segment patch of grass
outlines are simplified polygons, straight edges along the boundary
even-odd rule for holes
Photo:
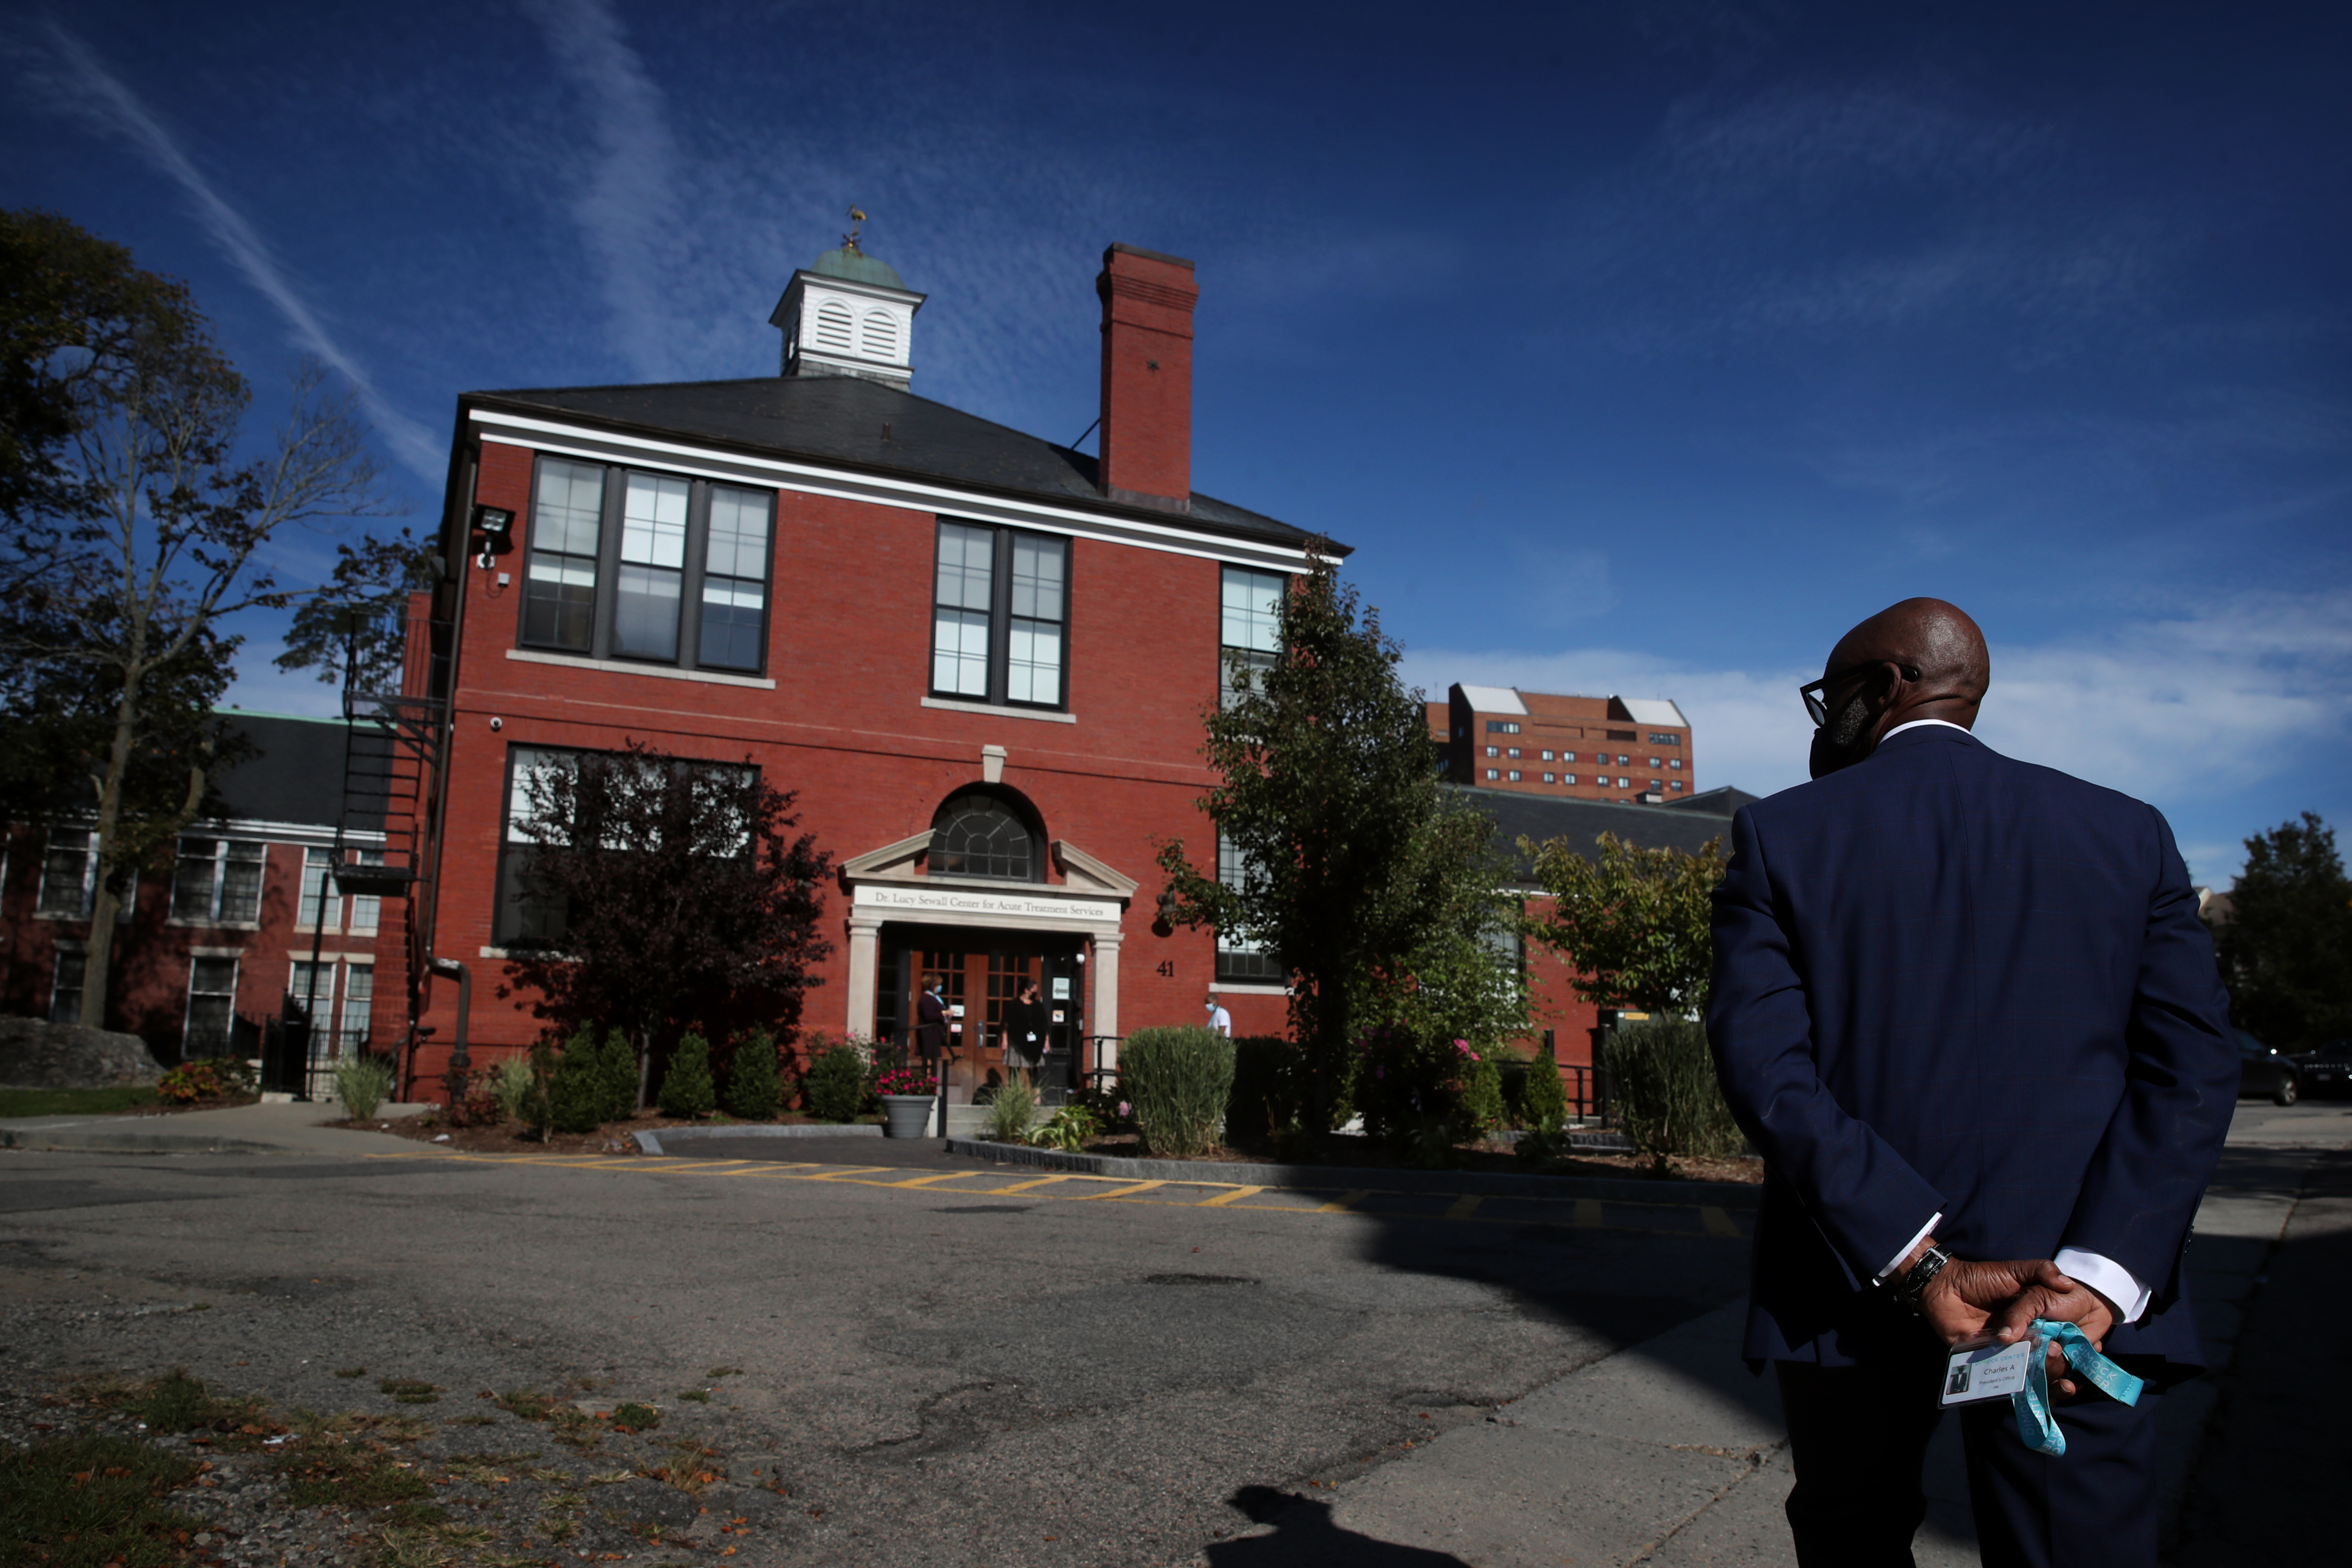
[[[594,1418],[571,1406],[554,1406],[548,1412],[547,1418],[551,1436],[556,1440],[584,1452],[594,1448],[601,1443],[602,1432],[600,1425]]]
[[[400,1501],[393,1504],[388,1513],[388,1523],[394,1527],[416,1528],[447,1522],[447,1511],[436,1502]]]
[[[152,1087],[113,1087],[75,1090],[0,1089],[0,1117],[29,1117],[34,1116],[111,1113],[159,1103],[159,1095]]]
[[[196,1477],[198,1462],[167,1456],[142,1442],[110,1436],[92,1435],[37,1442],[24,1450],[0,1449],[0,1562],[47,1564],[49,1568],[95,1568],[118,1562],[125,1568],[159,1568],[178,1559],[171,1539],[176,1532],[205,1528],[202,1521],[164,1507],[164,1495]]]
[[[698,1494],[721,1478],[712,1462],[719,1458],[719,1452],[689,1441],[674,1445],[667,1462],[647,1472],[650,1479],[661,1480],[688,1494]]]
[[[742,1369],[733,1366],[716,1366],[706,1370],[703,1375],[707,1378],[716,1379],[724,1376],[739,1375]]]
[[[440,1462],[452,1478],[484,1484],[511,1480],[513,1473],[529,1473],[522,1469],[526,1462],[540,1457],[539,1452],[481,1452],[451,1456]]]
[[[681,1400],[708,1404],[710,1398],[710,1390],[689,1389],[679,1391],[675,1396]]]
[[[557,1402],[553,1397],[535,1389],[514,1389],[499,1396],[494,1401],[499,1406],[525,1420],[537,1421],[547,1419]]]
[[[653,1406],[628,1401],[618,1406],[612,1411],[612,1420],[615,1429],[631,1432],[654,1429],[659,1426],[662,1418],[660,1413]]]
[[[578,1521],[550,1515],[541,1517],[538,1523],[538,1532],[551,1541],[559,1543],[567,1540],[579,1530]]]
[[[367,1369],[363,1366],[346,1369],[335,1369],[334,1375],[340,1379],[354,1379],[364,1376]]]
[[[363,1509],[430,1497],[431,1486],[415,1469],[393,1459],[380,1445],[331,1437],[305,1440],[282,1455],[275,1469],[286,1486],[286,1501],[290,1507],[308,1508],[340,1504]]]
[[[271,1418],[267,1402],[257,1398],[226,1398],[217,1396],[183,1367],[157,1379],[130,1384],[110,1382],[76,1390],[100,1407],[126,1411],[157,1434],[193,1433],[194,1442],[217,1444],[224,1448],[243,1451],[259,1448],[266,1437],[284,1434],[289,1428]]]
[[[467,1427],[485,1427],[494,1425],[496,1418],[492,1416],[476,1414],[453,1418],[450,1424]]]
[[[394,1397],[396,1403],[410,1405],[436,1403],[440,1400],[437,1386],[421,1380],[400,1378],[385,1378],[379,1381],[379,1391]]]

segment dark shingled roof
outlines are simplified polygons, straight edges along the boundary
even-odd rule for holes
[[[1086,504],[1097,508],[1296,547],[1313,536],[1290,525],[1195,492],[1186,515],[1110,502],[1097,486],[1097,459],[875,381],[845,376],[790,376],[733,381],[483,392],[466,394],[464,403],[524,412],[552,411],[635,431],[695,436],[723,446],[841,464],[877,473],[960,483],[1003,494]]]
[[[1644,848],[1672,848],[1694,853],[1713,838],[1728,839],[1731,816],[1757,797],[1733,789],[1719,789],[1664,806],[1540,796],[1533,793],[1448,785],[1449,793],[1488,816],[1496,827],[1496,842],[1518,875],[1532,883],[1532,862],[1516,847],[1523,835],[1538,844],[1554,838],[1566,838],[1580,851],[1589,852],[1602,831],[1614,832],[1621,841]]]
[[[334,827],[342,805],[345,754],[345,725],[339,720],[255,714],[226,709],[217,711],[254,741],[259,754],[223,772],[215,786],[229,818]],[[382,828],[380,809],[365,819],[355,815],[351,827],[373,831]]]

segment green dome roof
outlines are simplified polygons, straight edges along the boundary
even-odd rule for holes
[[[908,291],[898,274],[886,263],[861,252],[844,246],[824,252],[809,270],[814,274]]]

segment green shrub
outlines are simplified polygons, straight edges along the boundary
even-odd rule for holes
[[[1475,1140],[1502,1124],[1506,1115],[1500,1070],[1491,1052],[1480,1052],[1470,1058],[1461,1072],[1453,1121],[1457,1136],[1465,1140]]]
[[[1745,1140],[1724,1099],[1701,1023],[1683,1019],[1657,1019],[1622,1026],[1603,1037],[1601,1063],[1609,1075],[1612,1105],[1621,1126],[1639,1149],[1654,1155],[1730,1155],[1741,1151]]]
[[[509,1121],[530,1121],[529,1102],[535,1085],[535,1076],[531,1061],[528,1055],[511,1055],[501,1060],[489,1076],[488,1088]]]
[[[596,1054],[596,1094],[599,1122],[628,1121],[636,1112],[639,1083],[639,1066],[635,1048],[617,1027],[606,1033],[601,1049]]]
[[[1037,1117],[1040,1098],[1029,1075],[1016,1068],[1007,1068],[1003,1081],[993,1090],[989,1103],[990,1135],[997,1142],[1025,1143]]]
[[[393,1065],[383,1058],[365,1051],[355,1051],[338,1060],[333,1073],[336,1095],[351,1120],[368,1120],[390,1095],[393,1080]]]
[[[603,1052],[599,1048],[593,1030],[584,1028],[567,1043],[555,1063],[549,1092],[551,1125],[558,1133],[576,1134],[594,1131],[605,1119],[603,1092]]]
[[[731,1114],[746,1120],[766,1121],[773,1119],[782,1108],[782,1090],[776,1043],[772,1033],[763,1026],[736,1039],[725,1104]]]
[[[700,1118],[716,1108],[716,1092],[709,1065],[709,1047],[707,1039],[698,1032],[689,1032],[681,1039],[671,1058],[662,1081],[657,1103],[664,1115],[680,1118]]]
[[[1304,1117],[1307,1080],[1305,1053],[1296,1043],[1277,1036],[1246,1036],[1234,1039],[1234,1077],[1224,1120],[1229,1136],[1237,1139],[1278,1139],[1297,1128]]]
[[[1568,1103],[1562,1076],[1555,1061],[1540,1048],[1535,1059],[1528,1064],[1521,1081],[1515,1108],[1515,1120],[1521,1128],[1564,1124],[1568,1117]]]
[[[1382,1026],[1368,1031],[1359,1041],[1352,1094],[1369,1134],[1382,1139],[1398,1155],[1409,1155],[1428,1138],[1433,1124],[1448,1128],[1455,1136],[1475,1137],[1501,1114],[1501,1082],[1487,1058],[1492,1053],[1474,1049],[1465,1039],[1418,1036],[1401,1026]],[[1477,1068],[1490,1069],[1476,1074],[1477,1104],[1466,1106],[1465,1097]]]
[[[1155,1155],[1181,1158],[1216,1148],[1223,1140],[1224,1113],[1232,1092],[1235,1057],[1234,1040],[1201,1025],[1139,1029],[1121,1045],[1118,1060],[1122,1089],[1147,1148]]]
[[[846,1043],[833,1045],[814,1059],[803,1079],[803,1094],[809,1113],[822,1120],[832,1122],[851,1122],[866,1109],[868,1097],[867,1063],[859,1051]]]

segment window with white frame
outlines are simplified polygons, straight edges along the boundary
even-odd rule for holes
[[[1282,574],[1229,566],[1221,569],[1221,625],[1219,660],[1220,705],[1230,708],[1236,697],[1235,677],[1236,663],[1255,682],[1274,667],[1280,646],[1280,607],[1287,580]]]
[[[1066,706],[1070,541],[1060,537],[943,520],[939,523],[935,570],[931,690],[934,695],[1006,706],[1060,708]]]
[[[564,900],[551,897],[535,885],[529,873],[534,841],[524,833],[520,825],[531,816],[534,784],[543,777],[576,767],[573,752],[512,745],[508,751],[508,806],[499,854],[494,939],[501,943],[524,940],[553,942],[560,939],[567,925]]]
[[[755,673],[762,668],[774,497],[767,491],[664,474],[541,456],[536,469],[520,639],[525,646],[696,668]]]
[[[183,1054],[191,1057],[216,1056],[227,1052],[234,1013],[238,961],[236,957],[199,956],[192,959]]]
[[[1566,785],[1572,786],[1576,785],[1579,781],[1577,774],[1572,773],[1566,773],[1561,776],[1561,782]]]
[[[331,883],[333,852],[330,848],[310,847],[305,850],[297,921],[298,929],[314,929],[323,925],[330,930],[340,929],[341,906]]]
[[[1280,964],[1264,946],[1239,932],[1219,928],[1216,935],[1215,977],[1220,982],[1254,983],[1282,983],[1285,977]],[[1220,831],[1217,839],[1219,883],[1230,887],[1243,887],[1249,871],[1241,852]]]
[[[350,963],[345,966],[343,989],[336,1042],[337,1056],[346,1056],[363,1049],[370,1040],[373,972],[373,964]]]
[[[1517,769],[1507,770],[1507,781],[1522,781],[1522,771]]]
[[[86,969],[86,951],[78,945],[58,944],[55,952],[48,1019],[53,1023],[69,1024],[78,1023]]]
[[[358,936],[373,935],[379,928],[382,898],[376,894],[352,894],[350,904],[349,932]],[[380,867],[385,864],[384,852],[378,850],[357,850],[350,855],[353,864]]]
[[[93,908],[96,867],[95,833],[81,829],[58,829],[49,831],[37,902],[37,914],[69,919],[88,918]]]
[[[255,841],[185,837],[179,841],[172,895],[171,919],[181,922],[219,925],[252,924],[259,919],[266,859],[266,844]]]

